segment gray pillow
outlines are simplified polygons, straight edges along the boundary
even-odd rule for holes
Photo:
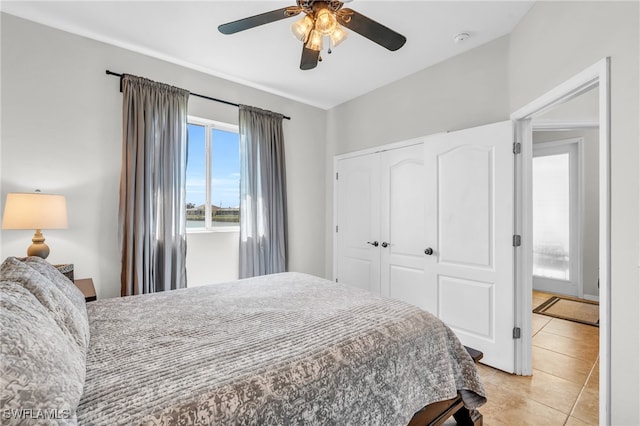
[[[52,318],[64,332],[68,333],[77,344],[82,354],[85,356],[89,341],[89,327],[84,298],[79,290],[65,287],[77,287],[51,265],[54,271],[60,275],[66,282],[62,282],[57,285],[54,280],[56,277],[47,270],[46,266],[38,262],[25,262],[13,257],[9,257],[2,264],[0,268],[3,279],[18,283],[31,292],[45,308],[49,311]],[[69,293],[73,299],[75,290],[79,293],[82,300],[81,304],[71,300]],[[42,274],[40,270],[45,271],[48,275]],[[41,259],[42,262],[47,262]]]
[[[78,287],[74,284],[52,264],[39,257],[33,256],[24,259],[24,262],[37,271],[49,279],[59,290],[63,292],[66,296],[77,309],[87,317],[86,310],[86,304],[84,296]]]
[[[76,411],[84,386],[86,363],[84,355],[70,335],[62,330],[51,315],[51,311],[40,302],[37,297],[21,284],[7,279],[3,272],[0,276],[0,322],[2,329],[0,336],[1,357],[0,370],[0,402],[3,424],[77,424]]]

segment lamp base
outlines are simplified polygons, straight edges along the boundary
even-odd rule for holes
[[[32,245],[28,247],[27,254],[29,256],[37,256],[43,258],[41,259],[46,259],[50,252],[49,246],[44,243],[45,239],[40,229],[37,229],[34,234],[32,241]]]

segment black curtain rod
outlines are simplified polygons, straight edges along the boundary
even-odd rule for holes
[[[237,107],[241,106],[239,104],[207,96],[191,92],[190,91],[190,95],[217,102]],[[123,78],[123,74],[113,72],[109,70],[106,70],[106,74],[119,77],[121,79]],[[290,120],[291,118],[283,115],[284,120],[285,119]],[[122,90],[122,85],[120,88],[121,92]]]

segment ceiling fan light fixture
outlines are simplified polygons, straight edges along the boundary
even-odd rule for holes
[[[303,42],[307,41],[308,36],[314,25],[314,21],[310,16],[305,14],[303,18],[295,22],[291,26],[291,30],[295,38]]]
[[[305,47],[308,49],[316,51],[321,51],[323,47],[323,36],[320,32],[316,30],[312,30],[309,35],[309,37]]]
[[[295,38],[302,42],[302,55],[300,61],[300,70],[313,70],[322,59],[320,53],[323,49],[324,37],[328,38],[329,47],[326,53],[331,53],[332,48],[343,43],[347,37],[350,30],[366,38],[389,51],[395,51],[401,48],[407,41],[406,37],[367,17],[349,8],[343,8],[344,3],[352,0],[296,0],[296,5],[273,10],[222,24],[218,26],[219,33],[228,35],[296,16],[302,16],[299,20],[291,25],[290,29]]]
[[[332,46],[335,47],[342,43],[347,37],[348,33],[345,29],[345,28],[339,25],[337,25],[335,30],[330,34],[330,38],[332,43]]]
[[[334,31],[338,25],[337,21],[333,13],[327,8],[324,8],[319,10],[316,14],[315,30],[319,32],[323,35],[329,35],[334,32]]]

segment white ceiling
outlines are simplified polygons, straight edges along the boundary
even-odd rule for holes
[[[3,12],[165,60],[322,108],[327,109],[509,33],[533,5],[533,1],[395,1],[355,0],[346,5],[406,36],[408,41],[399,51],[391,52],[354,33],[330,55],[323,52],[323,60],[315,70],[303,71],[299,69],[302,44],[291,35],[289,27],[297,18],[291,18],[258,27],[232,35],[223,35],[216,30],[220,24],[295,4],[295,0],[283,1],[2,1],[0,5]],[[472,37],[459,44],[453,42],[454,34],[467,31]]]

